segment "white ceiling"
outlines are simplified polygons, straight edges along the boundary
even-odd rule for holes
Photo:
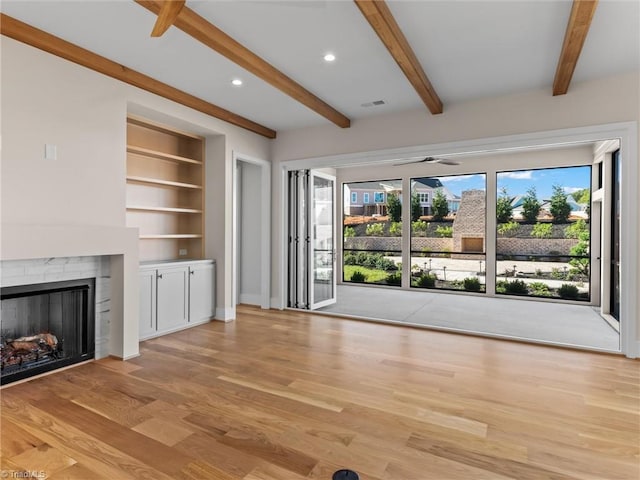
[[[188,6],[352,120],[378,114],[420,108],[430,114],[353,1],[207,1],[187,0]],[[463,101],[543,88],[551,89],[571,5],[568,0],[498,1],[388,1],[390,8],[444,104],[444,108]],[[26,1],[2,0],[1,9],[4,13],[273,129],[284,130],[328,123],[328,121],[174,27],[158,39],[148,36],[157,16],[132,1]],[[573,83],[612,75],[640,70],[640,3],[636,0],[600,0],[573,79]],[[330,50],[338,59],[329,65],[321,58]],[[360,104],[384,99],[384,106],[364,108]],[[243,87],[233,87],[229,81],[237,77],[244,79]]]

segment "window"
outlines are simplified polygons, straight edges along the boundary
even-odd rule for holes
[[[421,186],[430,187],[433,191],[417,193],[421,204],[428,202],[431,193],[431,205],[427,208],[420,206],[414,214],[412,209],[411,238],[411,287],[450,290],[461,290],[471,292],[485,292],[485,264],[486,174],[469,174],[444,177],[428,177],[412,178],[411,183],[414,188]],[[427,217],[421,216],[423,208],[429,212]]]
[[[586,301],[590,301],[590,232],[591,167],[587,166],[567,167],[498,172],[496,208],[497,221],[496,270],[496,294],[517,295]]]
[[[400,287],[402,279],[401,265],[402,249],[401,197],[402,193],[402,184],[401,180],[391,180],[350,183],[344,183],[344,191],[361,190],[370,190],[363,193],[363,205],[351,205],[343,211],[343,282],[375,284]],[[387,188],[389,192],[386,196],[384,191],[374,191],[379,188]],[[374,192],[374,203],[370,203],[370,192]]]
[[[351,203],[357,203],[357,192],[352,192],[351,195]]]

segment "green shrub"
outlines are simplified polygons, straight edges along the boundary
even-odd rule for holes
[[[552,268],[551,275],[552,278],[556,280],[562,280],[566,278],[566,273],[565,273],[558,268]]]
[[[451,226],[438,226],[435,233],[439,236],[443,238],[451,238],[453,235],[453,227]]]
[[[437,220],[441,220],[449,214],[449,210],[448,201],[444,193],[440,187],[435,192],[432,201],[432,213],[433,219]]]
[[[567,194],[562,186],[555,184],[552,188],[553,192],[550,201],[550,212],[554,219],[554,223],[566,223],[571,212],[571,208],[567,201]]]
[[[412,222],[411,226],[413,235],[420,236],[424,236],[426,233],[429,225],[430,224],[426,222],[421,220],[417,220],[417,221]]]
[[[367,268],[389,271],[398,270],[398,266],[391,260],[387,258],[381,253],[371,253],[363,251],[358,252],[353,252],[345,253],[343,261],[345,265],[352,265],[361,266]]]
[[[395,273],[387,275],[386,280],[385,280],[388,285],[400,286],[401,284],[401,273]]]
[[[426,273],[426,274],[421,275],[416,282],[417,286],[421,287],[430,288],[434,288],[436,283],[437,277],[435,274]]]
[[[539,296],[548,297],[553,296],[549,289],[548,285],[542,282],[533,282],[528,285],[531,291],[532,295]]]
[[[345,238],[349,238],[357,236],[356,235],[355,229],[352,227],[348,226],[344,228],[344,230],[343,234]]]
[[[522,208],[522,215],[524,220],[529,223],[532,223],[536,221],[540,208],[540,203],[537,198],[536,190],[534,186],[533,186],[528,189],[526,194],[523,199]]]
[[[366,235],[369,236],[382,236],[384,233],[384,224],[382,223],[372,223],[367,225],[366,230]]]
[[[481,284],[478,278],[474,277],[468,277],[463,279],[463,285],[465,290],[477,292],[481,290]]]
[[[560,288],[558,289],[558,293],[562,299],[577,299],[579,294],[578,288],[574,285],[570,284],[562,284]]]
[[[506,291],[508,281],[501,280],[496,282],[496,292],[499,293],[507,293],[507,289]]]
[[[390,219],[394,222],[400,222],[402,215],[402,205],[400,199],[398,195],[394,193],[389,193],[387,196],[387,211]]]
[[[402,222],[393,222],[390,224],[389,231],[390,235],[395,236],[401,236],[402,234]]]
[[[364,283],[366,279],[366,275],[365,275],[361,272],[357,270],[351,275],[350,281],[352,282],[359,283]]]
[[[564,234],[565,238],[578,239],[586,232],[586,233],[590,232],[587,224],[584,219],[579,219],[564,229]]]
[[[528,290],[527,285],[524,281],[520,280],[514,280],[512,281],[506,282],[505,288],[505,292],[509,294],[516,294],[520,295],[524,294],[528,294]]]
[[[497,229],[498,234],[507,237],[512,237],[516,235],[520,228],[520,223],[513,221],[508,222],[500,224]]]
[[[548,223],[539,223],[539,222],[534,225],[532,230],[531,235],[532,236],[539,239],[543,239],[550,238],[553,232],[553,225]]]
[[[498,223],[507,223],[512,220],[512,216],[513,208],[511,204],[512,199],[508,194],[507,189],[503,186],[500,190],[500,194],[496,202],[496,218]]]

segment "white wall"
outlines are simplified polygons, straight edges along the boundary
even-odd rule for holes
[[[282,298],[281,289],[283,277],[279,275],[283,255],[282,242],[283,223],[281,201],[282,162],[315,158],[318,165],[326,166],[327,162],[321,157],[342,156],[349,154],[365,157],[368,151],[372,156],[381,150],[442,144],[454,144],[467,141],[621,122],[638,122],[640,118],[640,79],[637,73],[572,84],[567,95],[552,97],[552,88],[458,104],[445,105],[445,113],[433,116],[426,109],[356,120],[350,129],[340,129],[331,125],[281,132],[273,142],[272,155],[274,183],[273,288],[274,298]],[[636,231],[640,222],[640,208],[635,213],[635,225],[627,225],[629,229]],[[638,190],[640,179],[636,173],[631,182]],[[636,311],[634,316],[640,333],[640,319]],[[638,163],[638,158],[627,158],[622,161]],[[640,269],[640,259],[633,262],[636,270]],[[339,159],[332,165],[339,165]]]
[[[244,162],[238,162],[240,173],[240,206],[238,214],[238,223],[240,238],[240,250],[238,254],[240,282],[239,302],[248,304],[261,305],[261,201],[261,170],[259,166]]]
[[[2,74],[1,93],[2,133],[1,196],[2,258],[34,258],[38,256],[124,254],[121,265],[112,265],[112,275],[124,275],[119,284],[123,297],[122,317],[126,323],[134,323],[126,335],[124,352],[115,353],[127,356],[137,353],[137,244],[131,245],[129,232],[125,227],[126,112],[139,114],[207,137],[206,184],[207,213],[205,221],[206,255],[217,260],[217,303],[224,319],[234,312],[231,296],[232,213],[231,188],[232,150],[237,149],[259,158],[269,159],[269,140],[257,135],[5,37],[0,37],[2,49]],[[43,161],[45,143],[58,145],[58,161]],[[117,251],[102,251],[116,244],[121,245]],[[73,246],[83,249],[78,254],[70,251]]]

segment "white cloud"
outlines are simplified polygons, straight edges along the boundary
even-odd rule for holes
[[[577,187],[563,187],[564,192],[568,194],[571,194],[578,191],[583,190],[583,188]]]
[[[533,179],[533,171],[530,170],[528,171],[503,172],[498,173],[498,178],[503,179],[505,178],[521,180],[528,179]]]

